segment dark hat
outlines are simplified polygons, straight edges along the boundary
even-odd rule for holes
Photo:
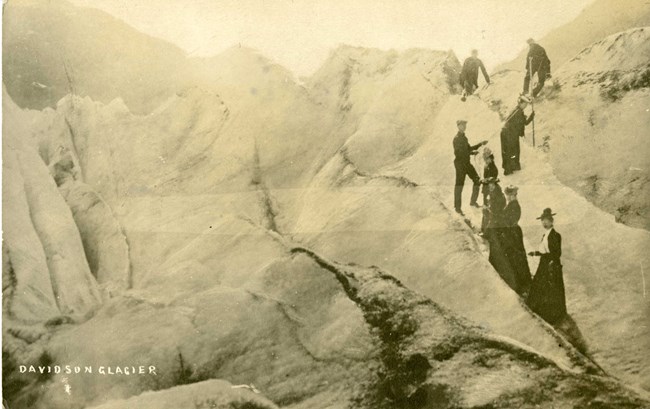
[[[467,123],[468,121],[464,119],[458,119],[456,122],[457,125],[460,125],[462,123]]]
[[[528,44],[532,44],[536,42],[535,41],[533,38],[528,38],[527,41]]]
[[[508,185],[504,190],[504,192],[506,195],[511,194],[517,194],[519,188],[513,185]]]
[[[537,219],[539,220],[544,219],[553,219],[553,215],[554,217],[556,214],[552,212],[551,208],[545,208],[542,213]]]

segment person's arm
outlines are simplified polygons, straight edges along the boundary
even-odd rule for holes
[[[479,59],[479,65],[485,80],[489,85],[490,83],[490,79],[488,74],[485,68],[483,63]]]
[[[471,152],[475,151],[482,146],[487,144],[488,142],[489,141],[485,140],[477,144],[469,147]]]
[[[535,111],[532,111],[529,117],[526,119],[525,124],[526,125],[530,124],[533,120],[535,116]]]

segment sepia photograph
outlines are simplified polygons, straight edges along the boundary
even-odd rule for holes
[[[650,409],[650,0],[2,0],[2,406],[9,409]]]

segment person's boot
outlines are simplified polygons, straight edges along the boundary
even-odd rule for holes
[[[460,208],[455,208],[455,212],[462,216],[464,216],[464,214]]]
[[[472,203],[471,201],[470,206],[472,206],[476,208],[481,208],[481,206],[475,201],[473,202]]]

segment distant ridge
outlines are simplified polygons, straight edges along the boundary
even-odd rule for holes
[[[641,27],[650,25],[650,2],[646,0],[597,0],[585,8],[576,19],[552,31],[542,38],[536,39],[547,51],[552,62],[552,69],[558,68],[562,64],[568,61],[586,47],[612,34],[635,27]],[[510,69],[523,70],[525,65],[525,58],[527,51],[525,44],[526,38],[521,38],[522,52],[513,60],[497,67],[494,72]]]

